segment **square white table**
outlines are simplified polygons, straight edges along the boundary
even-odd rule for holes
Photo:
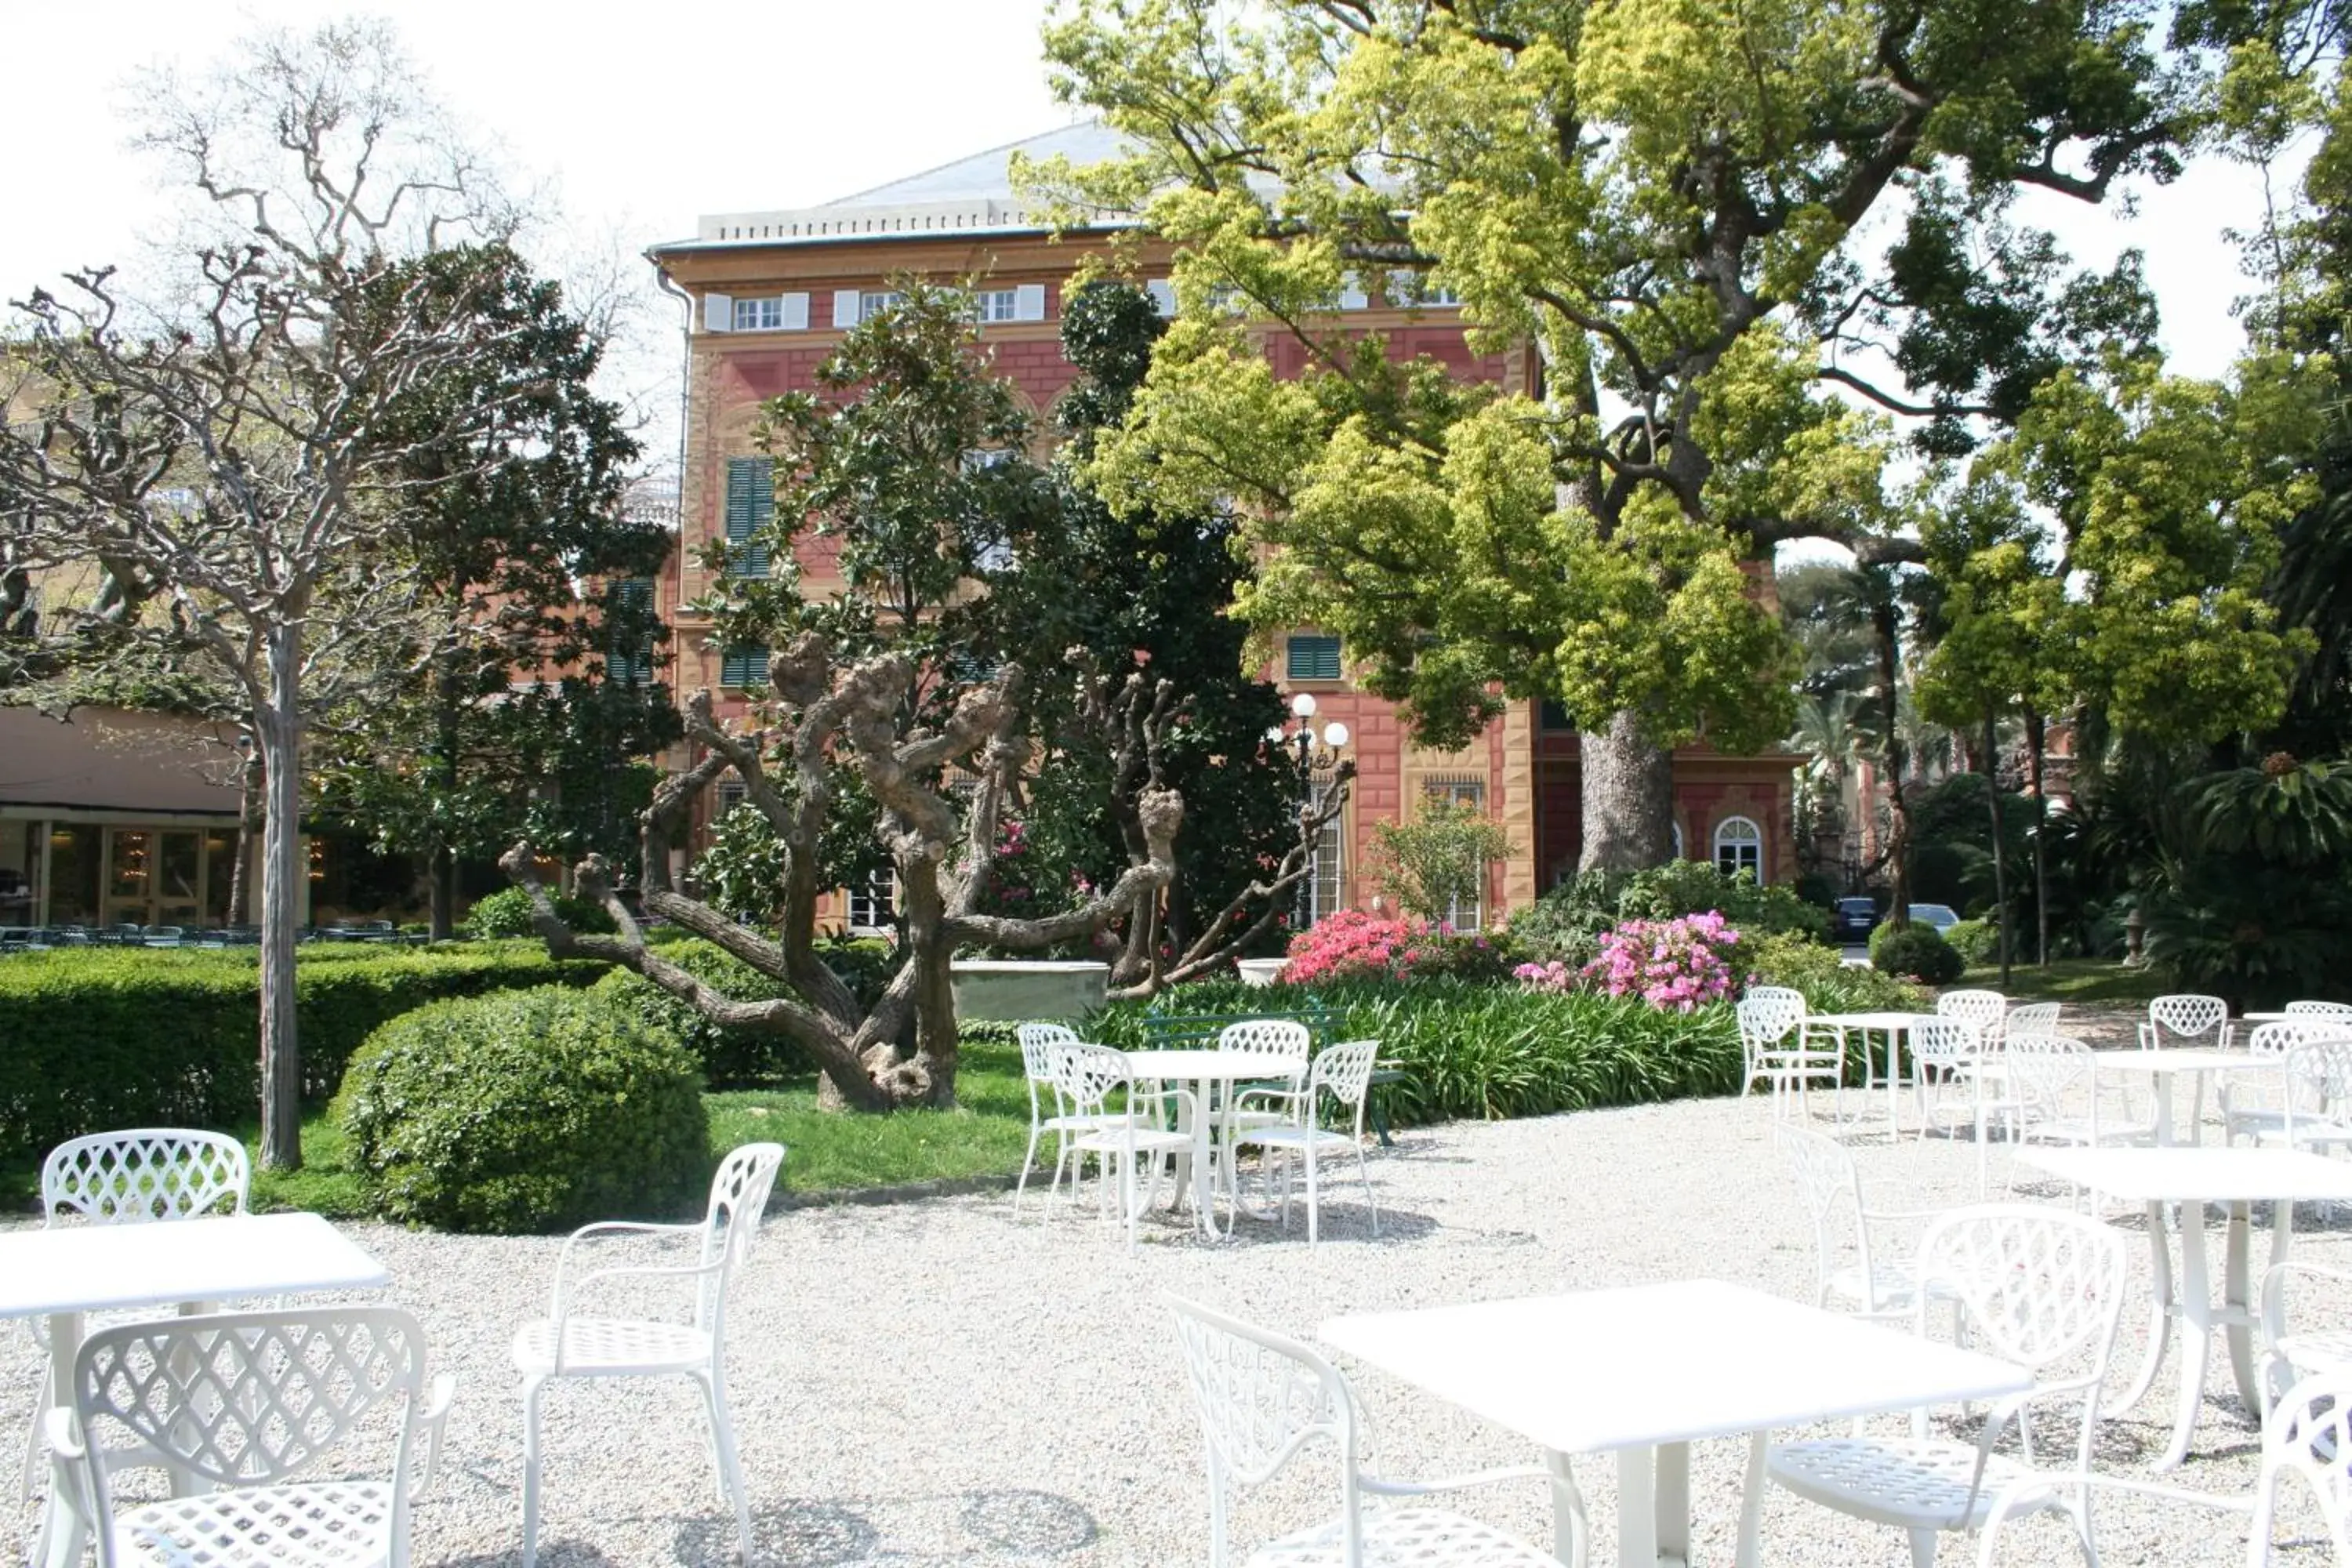
[[[2184,1461],[2201,1405],[2212,1332],[2225,1331],[2236,1385],[2246,1408],[2258,1424],[2267,1405],[2254,1375],[2253,1334],[2258,1314],[2249,1279],[2250,1205],[2263,1200],[2273,1204],[2272,1264],[2287,1255],[2295,1201],[2352,1201],[2352,1165],[2300,1150],[2169,1146],[2154,1148],[2026,1149],[2016,1156],[2021,1162],[2075,1184],[2145,1206],[2152,1255],[2154,1289],[2147,1355],[2127,1393],[2101,1414],[2114,1416],[2136,1405],[2151,1388],[2166,1354],[2175,1316],[2187,1322],[2173,1437],[2155,1468],[2170,1469]],[[2217,1306],[2212,1300],[2201,1213],[2208,1203],[2226,1208],[2224,1300]],[[2168,1204],[2182,1205],[2180,1282],[2175,1289],[2162,1215]]]
[[[1220,1121],[1213,1110],[1219,1089],[1229,1101],[1240,1083],[1277,1079],[1290,1084],[1301,1077],[1297,1058],[1267,1053],[1213,1049],[1171,1049],[1125,1052],[1135,1080],[1187,1087],[1193,1097],[1189,1126],[1178,1129],[1191,1133],[1193,1147],[1187,1172],[1179,1174],[1180,1186],[1189,1174],[1198,1222],[1212,1239],[1220,1237],[1214,1216],[1213,1184],[1217,1156],[1210,1136],[1212,1124]],[[1238,1207],[1238,1187],[1228,1169],[1228,1186]]]
[[[2143,1047],[2097,1051],[2092,1055],[2093,1069],[2141,1075],[2150,1078],[2156,1141],[2159,1146],[2170,1146],[2177,1142],[2173,1128],[2173,1085],[2180,1076],[2190,1076],[2197,1081],[2189,1126],[2189,1142],[2200,1142],[2205,1077],[2231,1071],[2284,1074],[2284,1055],[2257,1055],[2247,1052],[2192,1047]]]
[[[1331,1319],[1319,1333],[1330,1346],[1532,1442],[1544,1451],[1554,1476],[1555,1554],[1570,1565],[1584,1562],[1583,1510],[1569,1462],[1576,1453],[1616,1452],[1621,1568],[1687,1563],[1690,1531],[1688,1446],[1692,1440],[1752,1435],[1741,1531],[1742,1568],[1749,1568],[1762,1500],[1764,1438],[1769,1429],[1933,1404],[1992,1399],[2031,1387],[2031,1373],[2011,1363],[1725,1282],[1701,1279]]]
[[[1885,1011],[1807,1016],[1800,1025],[1801,1031],[1819,1026],[1835,1031],[1843,1058],[1844,1032],[1850,1028],[1864,1035],[1864,1058],[1867,1062],[1870,1034],[1885,1034],[1890,1135],[1899,1139],[1900,1041],[1915,1025],[1933,1014]]]
[[[0,1318],[47,1316],[50,1341],[49,1404],[54,1407],[72,1405],[72,1366],[83,1338],[84,1314],[92,1311],[383,1286],[391,1279],[384,1267],[315,1214],[293,1213],[105,1226],[78,1226],[0,1232]],[[53,1496],[45,1513],[36,1563],[68,1564],[80,1552],[77,1531],[61,1527],[64,1512]]]

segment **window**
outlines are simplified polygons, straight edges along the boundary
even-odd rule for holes
[[[1286,638],[1286,679],[1293,681],[1310,680],[1336,681],[1341,678],[1341,642],[1339,637],[1316,634],[1295,634]]]
[[[856,934],[887,934],[895,930],[895,868],[881,868],[871,873],[863,887],[846,889],[846,925]]]
[[[859,293],[857,320],[861,322],[868,320],[904,302],[904,294],[898,291],[868,291]]]
[[[1483,812],[1484,780],[1465,778],[1440,778],[1424,781],[1423,800],[1471,813]],[[1444,921],[1458,932],[1475,932],[1483,928],[1483,891],[1466,900],[1456,898],[1450,902]],[[1486,868],[1481,867],[1479,879],[1483,890]]]
[[[782,301],[781,297],[758,299],[738,299],[733,301],[732,330],[740,331],[781,330],[782,325]]]
[[[754,542],[754,537],[767,527],[773,516],[772,464],[764,458],[737,458],[727,461],[724,520],[729,548],[727,572],[731,577],[760,578],[769,575],[770,559],[766,544]]]
[[[717,816],[721,819],[746,803],[748,796],[747,787],[741,782],[730,782],[719,785],[717,792]]]
[[[1748,817],[1734,816],[1724,819],[1716,828],[1714,837],[1715,860],[1717,869],[1727,877],[1743,869],[1750,870],[1759,883],[1764,880],[1763,837],[1758,825]]]
[[[1144,287],[1157,314],[1164,318],[1173,318],[1177,313],[1177,300],[1172,281],[1163,279],[1152,279],[1147,281]]]
[[[1576,727],[1562,703],[1553,700],[1544,700],[1539,703],[1538,728],[1543,732],[1572,732]]]
[[[607,610],[608,642],[605,667],[606,679],[625,684],[649,683],[653,674],[652,643],[655,584],[650,578],[632,578],[612,584]]]
[[[1385,292],[1391,304],[1398,308],[1454,307],[1459,304],[1458,297],[1451,288],[1434,283],[1427,273],[1411,270],[1392,270],[1387,276]]]
[[[1302,927],[1311,926],[1342,908],[1344,842],[1342,815],[1335,816],[1323,826],[1310,856],[1307,874],[1301,882],[1299,921]],[[1324,788],[1316,790],[1318,805],[1324,796]]]
[[[721,661],[721,687],[744,689],[765,689],[768,681],[769,649],[762,645],[723,651]]]
[[[976,319],[982,323],[1013,321],[1018,319],[1018,292],[1011,288],[980,289],[974,296]]]

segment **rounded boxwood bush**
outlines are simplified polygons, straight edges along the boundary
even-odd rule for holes
[[[375,1212],[398,1221],[455,1231],[505,1234],[567,1228],[598,1217],[674,1217],[698,1200],[711,1168],[700,1077],[690,1053],[588,993],[546,986],[435,1004],[396,1017],[372,1033],[348,1068],[334,1112],[349,1140],[348,1157]]]
[[[467,935],[476,940],[535,937],[531,901],[527,889],[511,886],[485,896],[471,906],[463,925]],[[611,916],[601,904],[559,892],[551,896],[557,913],[575,932],[611,933],[616,929]]]
[[[1883,928],[1870,942],[1873,965],[1879,971],[1934,985],[1945,985],[1959,979],[1966,966],[1963,957],[1931,927],[1916,922],[1902,928]]]
[[[1997,922],[1984,919],[1969,919],[1958,921],[1943,933],[1945,941],[1958,952],[1966,965],[1976,968],[1997,961],[2000,933]]]

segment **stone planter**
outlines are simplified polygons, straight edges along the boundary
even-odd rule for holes
[[[1242,984],[1251,986],[1267,986],[1276,983],[1290,961],[1286,958],[1254,959],[1237,961],[1237,967]]]
[[[1088,961],[954,960],[950,966],[955,1014],[959,1022],[1075,1019],[1104,1005],[1109,975],[1108,963]]]

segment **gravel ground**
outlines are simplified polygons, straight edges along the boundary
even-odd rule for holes
[[[791,1564],[1171,1564],[1206,1561],[1201,1447],[1157,1292],[1181,1292],[1307,1338],[1333,1313],[1706,1275],[1809,1299],[1814,1268],[1810,1228],[1769,1142],[1769,1110],[1756,1100],[1703,1101],[1412,1132],[1373,1163],[1383,1218],[1374,1241],[1352,1192],[1328,1207],[1321,1247],[1256,1225],[1222,1247],[1200,1243],[1180,1222],[1153,1218],[1134,1257],[1092,1208],[1031,1199],[1019,1218],[998,1194],[873,1207],[777,1211],[733,1297],[729,1374],[762,1563]],[[520,1547],[520,1403],[507,1349],[515,1323],[542,1309],[555,1241],[447,1237],[361,1225],[351,1229],[394,1273],[391,1298],[419,1314],[460,1388],[440,1486],[415,1512],[415,1563],[512,1563]],[[546,1401],[542,1559],[551,1566],[724,1562],[734,1527],[713,1492],[695,1397],[686,1384],[555,1384]],[[1407,1476],[1528,1461],[1515,1441],[1365,1369],[1355,1378],[1376,1430],[1375,1468]],[[2242,1523],[2203,1510],[2116,1498],[2100,1510],[2101,1553],[2109,1563],[2242,1563]],[[1873,1205],[1909,1209],[1972,1199],[1974,1152],[1962,1142],[1889,1143],[1883,1133],[1852,1141]],[[1900,1537],[1774,1493],[1765,1510],[1766,1561],[1778,1565],[1906,1563]],[[2184,1486],[2242,1495],[2253,1479],[2255,1443],[2219,1356]],[[1693,1450],[1696,1561],[1729,1563],[1745,1444],[1717,1441]],[[1335,1492],[1328,1464],[1302,1464],[1253,1499],[1235,1522],[1242,1543],[1328,1514]],[[2168,1429],[2174,1373],[2169,1364],[2148,1400],[2102,1431],[2102,1468],[2140,1475]],[[1549,1491],[1521,1481],[1462,1496],[1468,1509],[1537,1542],[1549,1540]],[[0,1419],[10,1442],[27,1419],[37,1365],[27,1335],[12,1331]],[[1595,1562],[1614,1562],[1612,1465],[1598,1458],[1580,1463],[1596,1529]],[[2003,1563],[2075,1563],[2071,1535],[2045,1521],[2006,1537]],[[2352,1264],[2352,1226],[2305,1211],[2303,1255]],[[2300,1499],[2282,1522],[2281,1563],[2325,1561]],[[2145,1334],[2144,1295],[2129,1312],[2117,1363],[2135,1366]],[[2145,1293],[2145,1247],[2133,1221],[2136,1280]],[[1973,1543],[1952,1542],[1948,1561],[1973,1561]]]

